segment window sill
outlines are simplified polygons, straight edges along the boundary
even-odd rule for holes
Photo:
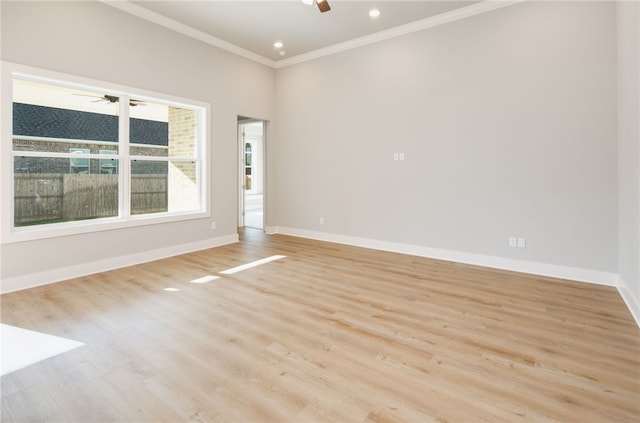
[[[42,225],[15,228],[7,230],[2,234],[0,244],[6,244],[44,239],[122,229],[161,224],[201,219],[210,217],[210,213],[202,211],[200,212],[168,213],[159,213],[152,216],[148,215],[132,216],[126,219],[116,217],[57,223]]]

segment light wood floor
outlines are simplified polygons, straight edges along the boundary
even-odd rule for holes
[[[640,332],[615,288],[564,281],[288,237],[248,231],[240,243],[1,296],[1,322],[86,342],[85,346],[2,377],[2,421],[151,422],[318,422],[640,422]],[[285,257],[235,274],[220,274],[226,269],[274,255]],[[206,276],[220,277],[201,284],[189,282]]]

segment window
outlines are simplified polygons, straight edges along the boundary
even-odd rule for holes
[[[8,151],[11,163],[3,162],[3,178],[9,175],[10,182],[2,192],[10,194],[9,222],[3,222],[3,238],[29,239],[118,227],[202,217],[208,215],[205,186],[206,162],[203,158],[206,145],[206,116],[208,107],[202,103],[173,99],[162,95],[116,90],[107,84],[85,85],[74,84],[73,80],[43,78],[37,70],[32,73],[14,72],[10,75],[11,97],[11,126],[11,141],[10,152],[3,144],[3,157]]]
[[[88,158],[77,157],[73,157],[69,160],[70,162],[70,173],[90,173],[89,160]],[[80,156],[81,155],[86,155],[90,153],[90,149],[70,148],[70,153]]]
[[[250,192],[252,189],[252,144],[248,141],[245,145],[245,189]]]
[[[100,174],[117,174],[117,158],[109,158],[107,159],[100,159]],[[117,150],[99,150],[99,154],[104,155],[117,155]]]

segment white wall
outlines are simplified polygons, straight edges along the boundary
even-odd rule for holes
[[[1,249],[3,292],[26,285],[41,283],[48,278],[65,278],[75,271],[79,274],[136,260],[152,258],[154,250],[164,255],[180,250],[229,241],[237,237],[237,115],[242,114],[269,120],[274,116],[275,70],[263,66],[137,18],[99,2],[13,2],[1,1],[1,59],[7,61],[211,103],[211,155],[213,172],[211,176],[212,218],[27,242],[4,244]],[[211,230],[211,221],[217,222],[217,230]]]
[[[640,325],[640,123],[640,2],[619,2],[617,11],[618,27],[618,127],[619,149],[618,155],[619,177],[619,264],[620,290],[636,320]]]
[[[614,284],[618,265],[616,110],[616,4],[611,2],[525,2],[489,13],[282,69],[277,73],[277,217],[271,230],[322,238],[346,239],[361,244],[400,246],[406,250],[460,253],[471,261],[498,264],[511,260],[505,267],[515,267],[527,263],[539,263],[538,269],[569,269],[566,276]],[[508,248],[508,236],[526,238],[526,249]],[[406,161],[393,161],[394,152],[405,152]]]
[[[177,250],[232,239],[236,232],[237,197],[236,138],[237,114],[271,120],[268,175],[267,223],[272,229],[379,246],[398,246],[421,253],[453,252],[464,259],[537,271],[545,267],[527,267],[527,263],[549,265],[550,272],[604,283],[620,271],[623,295],[632,309],[640,303],[638,256],[638,96],[616,96],[616,77],[620,94],[637,90],[637,2],[618,4],[620,75],[616,74],[616,5],[608,2],[528,2],[442,26],[290,67],[275,71],[95,2],[0,2],[2,19],[0,59],[208,102],[212,104],[212,218],[193,221],[2,245],[0,279],[23,285],[69,277],[69,269],[80,274]],[[527,238],[526,249],[508,248],[508,236]],[[405,152],[405,162],[393,161],[393,152]],[[616,130],[620,130],[620,152],[616,148]],[[217,222],[217,231],[210,230],[212,220]],[[616,106],[623,110],[617,120]]]

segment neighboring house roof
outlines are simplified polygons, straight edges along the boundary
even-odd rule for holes
[[[102,114],[49,107],[19,103],[13,103],[13,134],[28,136],[117,142],[118,130],[118,117]],[[155,121],[132,118],[130,122],[130,142],[141,144],[168,146],[168,123]]]

